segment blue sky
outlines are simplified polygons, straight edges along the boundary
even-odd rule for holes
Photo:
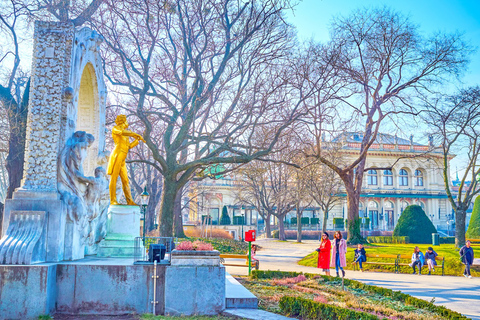
[[[419,30],[426,35],[439,31],[451,33],[458,31],[464,33],[465,38],[472,46],[480,48],[480,0],[382,0],[302,0],[295,8],[294,13],[289,13],[288,20],[297,27],[299,38],[306,40],[311,38],[323,42],[329,39],[329,26],[333,17],[339,15],[347,15],[352,11],[360,7],[380,7],[386,5],[410,17],[411,21],[419,26]],[[477,85],[480,81],[480,50],[471,56],[471,62],[463,80],[466,86]]]

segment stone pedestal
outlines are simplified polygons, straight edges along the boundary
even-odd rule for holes
[[[211,251],[198,251],[172,250],[171,265],[174,266],[220,266],[220,255],[219,251],[215,250]]]
[[[113,205],[108,208],[107,233],[106,238],[100,242],[97,254],[98,257],[120,257],[125,258],[134,256],[135,237],[140,237],[140,206],[118,205]]]

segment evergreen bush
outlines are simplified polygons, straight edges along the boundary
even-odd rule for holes
[[[396,226],[392,235],[398,237],[405,236],[409,237],[410,243],[431,244],[432,238],[432,234],[437,232],[436,228],[419,205],[411,205],[407,206],[401,215]]]
[[[231,220],[228,214],[228,210],[226,206],[223,206],[222,213],[220,220],[220,225],[229,225],[231,224]]]
[[[334,319],[355,320],[359,319],[366,320],[374,319],[377,320],[378,316],[369,313],[356,311],[336,306],[298,297],[283,296],[278,303],[283,313],[294,316],[299,316],[303,319]]]
[[[368,243],[385,243],[402,244],[406,244],[410,243],[409,238],[408,236],[391,236],[393,237],[387,236],[368,236],[367,239]]]
[[[474,203],[473,209],[470,220],[466,236],[469,239],[475,239],[480,238],[480,197],[477,197]]]
[[[291,221],[291,224],[297,224],[297,218],[296,217],[292,217],[290,221]]]

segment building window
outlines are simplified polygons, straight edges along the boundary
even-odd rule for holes
[[[368,170],[367,175],[367,180],[368,185],[377,185],[377,171],[375,170]]]
[[[393,184],[393,174],[391,170],[384,170],[384,185],[387,186],[392,186]]]
[[[401,169],[399,172],[399,185],[402,186],[408,186],[408,174],[406,170],[405,169]]]
[[[423,175],[422,171],[417,169],[416,171],[415,169],[415,186],[423,186],[424,184],[423,179]]]

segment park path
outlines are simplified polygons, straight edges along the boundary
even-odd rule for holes
[[[471,318],[480,320],[480,278],[467,279],[463,277],[418,275],[375,272],[363,272],[346,270],[346,278],[358,280],[368,284],[379,286],[403,292],[428,301],[434,300],[435,304],[444,306],[461,313]],[[275,270],[320,273],[320,269],[297,265],[298,261],[316,249],[319,245],[319,241],[307,240],[300,244],[294,241],[282,242],[270,239],[261,239],[254,242],[262,248],[257,253],[261,270]],[[227,267],[227,271],[232,275],[245,275],[249,272],[243,267]]]

